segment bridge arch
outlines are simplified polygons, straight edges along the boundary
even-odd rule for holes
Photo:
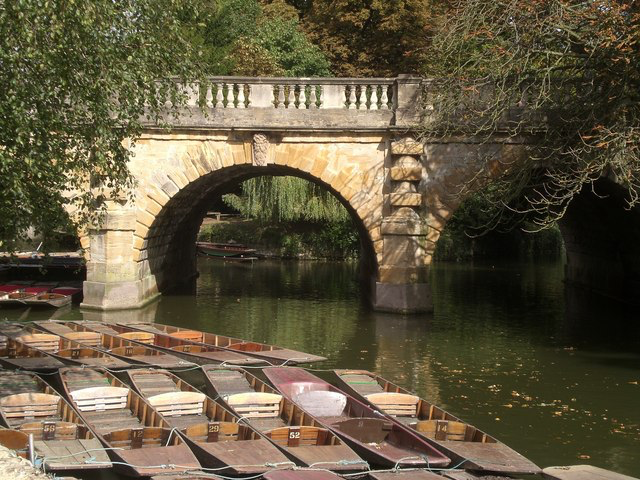
[[[134,258],[139,264],[141,278],[145,280],[145,296],[151,296],[175,286],[196,273],[195,239],[202,220],[212,200],[220,195],[228,187],[250,178],[265,175],[287,175],[299,177],[319,185],[333,194],[345,207],[353,219],[360,236],[364,263],[368,272],[375,273],[378,263],[374,242],[379,236],[379,223],[381,219],[382,182],[375,182],[375,169],[363,162],[361,157],[354,158],[350,168],[344,169],[345,154],[338,154],[339,149],[326,149],[317,144],[302,148],[298,145],[274,149],[272,161],[263,165],[253,163],[253,148],[247,150],[244,146],[206,140],[176,152],[171,166],[161,172],[156,171],[137,197],[136,226],[134,233]],[[340,155],[340,173],[334,167]],[[138,179],[144,174],[139,170]]]
[[[388,139],[383,135],[355,135],[335,134],[318,137],[299,133],[269,135],[246,132],[227,132],[185,135],[150,132],[137,141],[130,169],[137,181],[135,201],[120,205],[114,204],[108,214],[104,230],[92,236],[91,253],[85,290],[85,306],[107,309],[139,307],[173,285],[195,273],[195,241],[200,224],[211,199],[221,194],[226,186],[260,175],[292,175],[314,182],[334,194],[349,211],[360,234],[366,270],[374,275],[382,258],[382,242],[380,227],[383,218],[385,187],[385,161],[388,150]]]

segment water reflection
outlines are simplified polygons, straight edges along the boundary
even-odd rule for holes
[[[327,362],[311,366],[318,369],[361,368],[373,371],[429,399],[504,441],[542,466],[587,463],[640,477],[640,409],[640,324],[632,311],[564,287],[562,264],[476,265],[437,265],[432,274],[435,314],[407,317],[371,312],[361,300],[355,264],[276,262],[258,262],[252,267],[202,258],[196,296],[172,295],[136,312],[68,312],[67,317],[111,321],[154,321],[186,326],[298,349],[329,357]],[[330,372],[317,372],[329,380]]]

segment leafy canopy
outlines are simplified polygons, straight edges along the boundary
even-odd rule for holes
[[[171,75],[184,79],[198,75],[198,63],[192,47],[185,39],[181,21],[190,4],[184,1],[170,0],[124,0],[115,2],[88,0],[18,0],[0,4],[0,173],[0,241],[3,249],[11,249],[30,227],[46,236],[52,231],[86,225],[100,200],[108,197],[110,190],[120,195],[133,184],[126,165],[131,154],[128,147],[141,132],[141,117],[158,115],[168,97],[180,103]],[[76,212],[71,219],[64,209]]]
[[[347,77],[368,76],[394,76],[398,74],[417,73],[425,61],[425,52],[430,40],[436,8],[443,0],[437,4],[432,0],[406,0],[400,1],[378,0],[314,0],[307,2],[297,2],[305,13],[303,26],[310,39],[321,48],[332,64],[334,74]]]
[[[274,76],[326,76],[330,74],[329,63],[319,48],[312,44],[301,31],[296,10],[281,0],[274,1],[263,6],[256,0],[221,0],[218,10],[207,24],[205,46],[208,50],[208,63],[210,73],[221,75]]]
[[[489,169],[494,175],[491,188],[485,190],[493,214],[485,227],[517,225],[526,220],[533,221],[537,228],[546,228],[562,217],[572,198],[604,175],[626,188],[629,207],[637,205],[640,198],[640,3],[620,0],[592,0],[580,2],[565,0],[458,0],[434,40],[425,71],[449,79],[439,86],[435,119],[425,127],[425,135],[442,135],[466,127],[467,132],[486,138],[499,131],[515,136],[528,133],[531,126],[542,120],[543,130],[537,133],[534,144],[527,148],[527,156]]]

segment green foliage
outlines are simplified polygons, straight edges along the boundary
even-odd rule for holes
[[[238,210],[244,217],[255,220],[258,226],[260,240],[285,256],[309,255],[316,257],[335,257],[344,258],[356,256],[359,248],[359,238],[346,208],[328,191],[308,181],[291,176],[281,177],[264,176],[242,182],[242,195],[228,194],[223,196],[223,201],[232,208]],[[247,241],[252,244],[256,242],[256,230],[251,230],[249,235],[255,237],[236,241]]]
[[[211,73],[222,75],[275,75],[298,76],[324,76],[329,74],[329,64],[319,48],[313,45],[300,30],[295,9],[280,1],[272,2],[262,7],[257,0],[222,0],[219,8],[214,17],[209,21],[206,31],[206,43],[209,47],[208,63]]]
[[[256,43],[272,54],[277,64],[284,70],[285,76],[297,77],[302,76],[330,76],[329,63],[319,48],[309,42],[299,28],[297,20],[285,20],[276,18],[261,24],[257,32]]]
[[[490,156],[485,159],[485,174],[473,179],[494,183],[486,199],[496,208],[485,226],[508,228],[528,222],[536,229],[549,227],[563,216],[572,199],[585,188],[596,188],[595,182],[603,176],[613,178],[626,188],[629,208],[640,203],[640,71],[638,67],[640,55],[640,9],[637,2],[618,0],[578,2],[567,0],[532,1],[524,0],[459,0],[448,14],[432,45],[425,72],[448,78],[439,88],[434,116],[425,127],[426,134],[437,137],[465,129],[467,134],[488,138],[497,132],[515,137],[531,132],[532,126],[542,127],[522,158],[498,161]]]
[[[198,75],[199,70],[192,47],[184,40],[177,3],[172,0],[133,0],[113,2],[97,2],[90,0],[44,1],[22,0],[3,2],[0,6],[0,171],[0,241],[3,249],[11,249],[32,225],[38,234],[47,235],[54,230],[81,228],[91,219],[88,207],[96,207],[112,191],[118,194],[132,185],[127,167],[130,151],[125,139],[135,140],[141,129],[140,119],[147,114],[154,118],[163,108],[167,97],[180,103],[171,74],[183,79]],[[63,206],[76,211],[71,221],[63,210]],[[180,1],[180,8],[189,4]]]
[[[295,2],[304,12],[307,8],[309,13],[304,16],[303,27],[313,42],[320,47],[332,64],[333,73],[339,76],[392,76],[404,73],[417,73],[424,62],[424,52],[429,43],[434,14],[433,2],[429,0],[406,0],[401,2],[385,0],[313,0],[313,2]]]
[[[237,222],[228,222],[205,225],[200,231],[198,239],[203,241],[243,243],[280,257],[291,258],[338,259],[357,258],[359,251],[359,238],[350,221],[336,222],[328,224],[305,222],[264,223],[252,220]]]
[[[344,206],[328,191],[308,181],[295,177],[288,176],[280,177],[265,176],[248,180],[242,183],[242,195],[228,194],[223,196],[224,203],[239,211],[244,217],[256,219],[264,223],[273,222],[291,222],[300,221],[323,222],[343,222],[351,220],[349,214]]]
[[[485,226],[489,221],[493,211],[491,203],[487,199],[487,194],[481,193],[470,197],[462,203],[448,222],[436,245],[434,259],[440,261],[464,261],[481,258],[494,258],[505,259],[530,258],[534,259],[551,258],[557,258],[563,253],[563,242],[561,232],[556,224],[540,232],[527,233],[521,230],[515,230],[504,232],[497,230],[485,232]]]

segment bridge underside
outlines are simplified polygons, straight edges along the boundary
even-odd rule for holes
[[[603,179],[595,183],[593,193],[591,187],[587,187],[577,196],[573,200],[560,224],[564,239],[567,258],[565,269],[565,282],[586,289],[594,293],[632,303],[640,303],[640,211],[636,208],[627,210],[623,188],[609,180]]]

